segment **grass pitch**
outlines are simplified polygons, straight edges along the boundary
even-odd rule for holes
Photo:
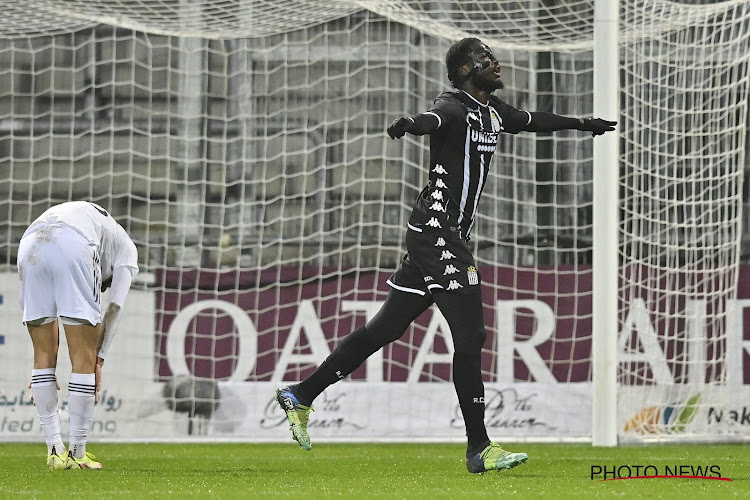
[[[283,444],[90,444],[89,449],[105,467],[99,471],[50,471],[45,468],[46,449],[44,444],[0,443],[0,498],[51,498],[102,499],[219,498],[224,499],[278,497],[320,498],[495,498],[499,497],[532,498],[750,498],[750,445],[660,445],[593,449],[590,445],[548,444],[503,444],[507,450],[528,452],[529,462],[509,471],[470,475],[463,462],[464,446],[456,444],[314,444],[313,451],[305,452],[292,442]],[[719,467],[721,476],[733,481],[680,478],[663,478],[602,481],[591,477],[591,466],[653,465],[662,475],[667,467]]]

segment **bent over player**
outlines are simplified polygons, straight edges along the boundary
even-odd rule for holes
[[[34,354],[31,384],[32,393],[48,448],[47,467],[51,469],[99,469],[103,466],[85,448],[101,383],[101,368],[121,318],[120,312],[138,269],[136,247],[123,228],[100,206],[82,200],[56,205],[47,210],[28,227],[20,241],[18,257],[19,291],[23,319],[31,338]],[[69,386],[68,407],[70,418],[68,455],[62,442],[57,404],[59,387],[55,375],[58,351],[58,319],[63,325],[72,365]],[[101,293],[110,286],[109,302],[102,316]]]
[[[484,387],[481,372],[481,351],[486,337],[481,292],[481,277],[467,243],[475,220],[475,214],[500,133],[543,132],[571,129],[591,132],[595,136],[614,130],[615,121],[567,117],[545,112],[530,112],[518,110],[494,96],[492,92],[503,87],[498,61],[488,47],[476,38],[466,38],[452,45],[445,56],[448,76],[456,90],[439,95],[429,111],[395,120],[387,129],[392,140],[409,133],[418,136],[430,134],[429,181],[417,198],[409,220],[406,236],[407,252],[398,269],[387,281],[391,289],[380,311],[365,325],[346,336],[326,360],[307,378],[296,385],[279,389],[276,398],[287,416],[294,439],[307,451],[311,448],[307,427],[312,402],[325,388],[350,374],[377,350],[401,337],[411,323],[434,302],[449,324],[455,349],[453,360],[453,381],[464,420],[468,442],[466,460],[468,471],[474,473],[512,468],[528,460],[526,453],[511,453],[489,439],[485,425]]]

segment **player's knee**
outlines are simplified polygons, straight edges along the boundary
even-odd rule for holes
[[[400,338],[405,332],[405,328],[397,327],[389,330],[387,329],[378,333],[375,335],[371,335],[372,343],[379,346],[379,348],[394,342]]]
[[[365,334],[372,344],[379,344],[380,347],[384,346],[397,340],[404,334],[410,323],[403,318],[379,313],[364,326]]]
[[[474,355],[480,352],[484,345],[486,338],[486,331],[483,325],[477,327],[464,329],[457,334],[454,333],[454,341],[456,354],[457,353],[469,355]]]
[[[480,328],[478,329],[476,334],[475,336],[475,340],[479,346],[480,350],[482,348],[486,340],[486,330],[483,324],[482,324]]]

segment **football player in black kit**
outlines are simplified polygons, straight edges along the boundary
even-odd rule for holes
[[[527,454],[508,452],[489,439],[484,422],[484,387],[481,372],[481,352],[485,339],[485,332],[480,275],[467,243],[474,221],[475,213],[500,133],[543,132],[572,129],[590,132],[594,136],[613,130],[616,122],[599,119],[566,117],[550,113],[521,111],[498,99],[492,92],[503,87],[498,62],[489,47],[476,38],[466,38],[452,45],[445,56],[448,76],[456,90],[440,94],[429,111],[399,118],[388,127],[388,135],[394,140],[408,133],[419,136],[430,134],[429,182],[418,196],[408,223],[406,238],[407,252],[398,269],[387,281],[391,289],[381,309],[373,319],[344,338],[326,360],[307,378],[298,384],[278,389],[276,398],[287,416],[294,439],[307,451],[311,448],[307,427],[312,402],[325,388],[350,374],[377,350],[401,337],[411,323],[434,302],[449,324],[455,349],[453,361],[453,381],[464,420],[468,442],[466,460],[468,471],[474,473],[512,468],[528,460]]]

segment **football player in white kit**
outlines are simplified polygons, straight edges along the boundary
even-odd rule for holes
[[[93,416],[94,405],[101,385],[101,369],[121,317],[120,312],[134,277],[138,271],[137,249],[124,229],[100,206],[83,200],[56,205],[47,210],[28,227],[20,242],[18,255],[19,293],[24,322],[32,340],[34,355],[31,383],[32,393],[48,448],[47,467],[51,469],[98,469],[102,467],[85,448]],[[55,374],[59,340],[58,320],[63,324],[72,366],[69,382],[69,404],[70,423],[69,448],[67,456],[61,436],[59,415],[57,405],[59,388]],[[110,286],[109,302],[104,313],[101,305],[101,293]]]

